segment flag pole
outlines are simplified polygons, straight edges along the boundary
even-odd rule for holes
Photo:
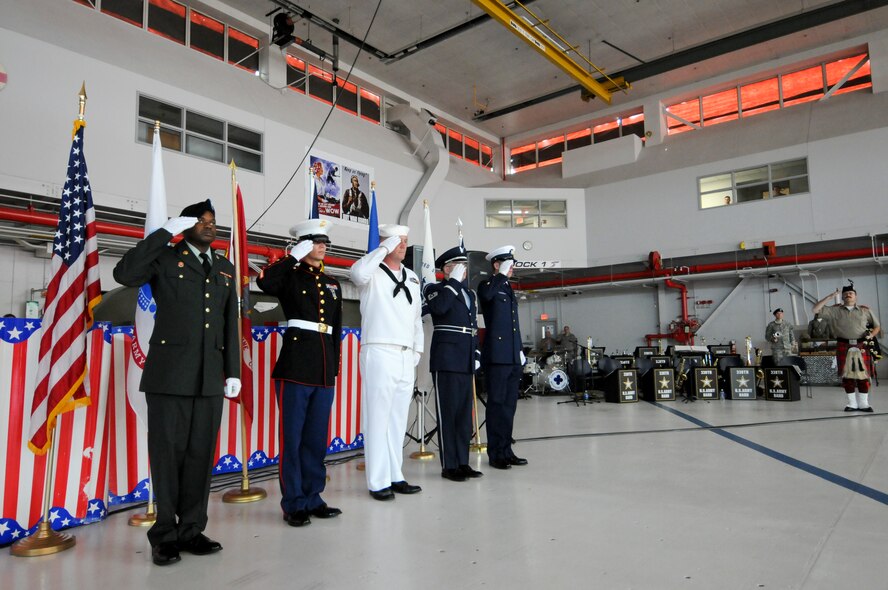
[[[410,458],[417,460],[431,460],[435,456],[433,452],[427,450],[425,444],[426,439],[425,416],[427,409],[426,392],[417,390],[420,397],[418,405],[418,418],[419,442],[420,446],[419,450],[410,454]],[[429,213],[429,204],[427,199],[423,200],[424,216],[428,221]],[[426,257],[425,249],[424,247],[423,257]],[[428,231],[428,223],[426,223],[426,231]]]
[[[148,489],[147,488],[148,495],[147,504],[145,513],[140,513],[132,515],[128,520],[129,526],[140,527],[152,526],[156,521],[156,517],[155,504],[153,500],[153,487],[151,478],[150,465],[147,479]],[[161,125],[160,120],[155,120],[154,129],[155,134],[159,134]],[[159,137],[156,139],[159,141]]]
[[[52,554],[69,549],[75,545],[76,541],[74,536],[66,533],[61,533],[53,530],[49,521],[49,516],[51,497],[52,478],[56,446],[54,442],[56,438],[55,417],[50,424],[49,447],[47,451],[47,463],[46,478],[44,488],[44,510],[43,517],[34,534],[14,543],[10,549],[12,556],[28,557]],[[78,121],[82,124],[85,120],[85,107],[87,96],[85,89],[84,81],[78,95],[79,101],[79,111],[75,129]]]
[[[49,517],[52,490],[53,472],[57,438],[55,424],[50,435],[50,446],[47,452],[47,466],[44,490],[44,507],[43,516],[34,534],[14,543],[10,549],[11,555],[21,557],[30,557],[53,554],[72,548],[76,543],[75,537],[70,534],[58,532],[52,529]]]
[[[268,497],[264,488],[250,487],[248,465],[250,459],[249,438],[249,432],[247,428],[247,417],[243,402],[238,404],[241,419],[242,477],[239,489],[234,489],[224,492],[222,500],[226,503],[246,503],[258,501]],[[237,337],[238,347],[242,357],[243,351],[242,344],[243,340],[242,321],[242,287],[240,260],[240,252],[235,250],[232,256],[235,268],[237,303]],[[240,231],[238,216],[236,168],[233,158],[230,163],[231,177],[232,207],[232,250],[237,244],[237,237]]]

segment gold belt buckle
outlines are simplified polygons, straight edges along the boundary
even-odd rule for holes
[[[327,333],[329,326],[323,323],[318,323],[318,331],[323,333]]]

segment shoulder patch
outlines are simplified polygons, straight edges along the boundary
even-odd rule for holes
[[[427,299],[429,300],[433,299],[438,296],[439,293],[436,291],[432,291],[427,295]]]

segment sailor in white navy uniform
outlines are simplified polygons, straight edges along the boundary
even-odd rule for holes
[[[362,379],[362,419],[367,483],[371,497],[378,500],[392,500],[395,493],[412,494],[421,491],[420,487],[406,482],[402,472],[404,435],[415,382],[415,370],[424,347],[421,316],[422,302],[419,280],[414,272],[401,264],[406,254],[408,227],[399,225],[380,225],[379,234],[384,240],[380,246],[355,262],[350,271],[351,280],[359,288],[360,308],[362,318],[360,364]]]
[[[478,349],[476,297],[464,282],[467,269],[467,255],[464,247],[461,245],[448,250],[436,259],[436,267],[442,270],[444,277],[442,282],[426,285],[424,295],[434,326],[430,352],[430,367],[434,380],[438,421],[438,437],[443,477],[453,481],[464,481],[468,478],[482,477],[482,473],[468,466],[469,444],[473,432],[472,421],[474,372],[480,367],[480,353]]]
[[[508,469],[515,465],[526,465],[528,460],[515,456],[511,447],[514,417],[517,407],[522,366],[526,360],[522,348],[516,297],[509,283],[514,259],[514,246],[509,245],[491,251],[486,257],[492,264],[494,276],[478,285],[478,295],[485,324],[485,336],[483,341],[481,362],[484,369],[487,397],[486,424],[489,465],[498,469]]]

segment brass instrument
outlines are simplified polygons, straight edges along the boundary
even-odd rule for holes
[[[763,353],[761,349],[756,349],[755,364],[758,368],[756,372],[756,388],[759,389],[764,390],[765,383],[765,379],[764,372],[761,366],[762,357]]]
[[[684,371],[686,360],[684,357],[681,357],[675,378],[674,384],[676,392],[683,391],[684,386],[688,376]]]
[[[752,359],[752,349],[751,336],[747,336],[745,339],[746,353],[746,366],[753,366]]]

